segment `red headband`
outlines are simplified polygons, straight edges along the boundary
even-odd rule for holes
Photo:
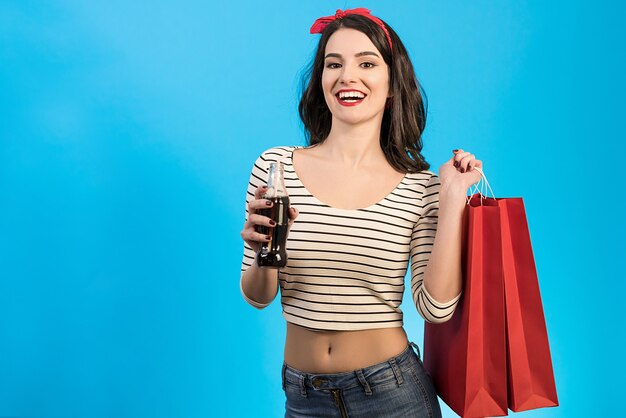
[[[378,18],[372,15],[368,9],[364,8],[358,8],[354,9],[347,9],[344,11],[338,9],[334,15],[318,18],[310,28],[310,33],[313,34],[322,33],[326,26],[337,19],[341,19],[347,15],[354,14],[364,16],[368,18],[378,25],[384,32],[391,48],[392,46],[391,38],[387,29],[382,21]]]

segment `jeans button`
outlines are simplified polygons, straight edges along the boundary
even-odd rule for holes
[[[313,386],[318,389],[321,387],[322,383],[320,379],[316,378],[314,378],[312,382]]]

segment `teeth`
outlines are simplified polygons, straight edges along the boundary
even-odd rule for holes
[[[356,100],[364,98],[365,96],[364,94],[356,91],[351,91],[349,92],[339,92],[338,96],[339,96],[340,99],[354,99]]]

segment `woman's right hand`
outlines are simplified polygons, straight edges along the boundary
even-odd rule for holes
[[[261,198],[267,190],[267,186],[260,186],[256,188],[254,199],[248,203],[248,220],[245,222],[244,227],[240,234],[242,238],[253,250],[257,254],[263,242],[268,242],[270,239],[269,235],[259,234],[255,225],[262,225],[272,229],[272,220],[268,217],[256,213],[258,210],[271,207],[272,203],[270,200]],[[289,229],[298,215],[298,211],[294,207],[290,207],[289,212],[289,220],[288,225]]]

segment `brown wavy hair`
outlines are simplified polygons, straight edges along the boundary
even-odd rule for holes
[[[367,17],[352,14],[333,21],[323,31],[314,57],[303,75],[301,87],[302,94],[298,109],[303,124],[308,145],[322,143],[329,136],[332,120],[332,115],[325,101],[321,81],[324,64],[324,55],[327,43],[331,35],[340,28],[355,29],[367,35],[381,54],[383,59],[389,68],[389,83],[392,97],[383,115],[380,138],[380,145],[388,161],[393,167],[402,172],[417,172],[431,168],[421,154],[422,146],[421,135],[426,125],[427,99],[424,90],[416,78],[412,63],[404,46],[395,31],[384,22],[392,42],[393,48],[391,48],[383,30]]]

